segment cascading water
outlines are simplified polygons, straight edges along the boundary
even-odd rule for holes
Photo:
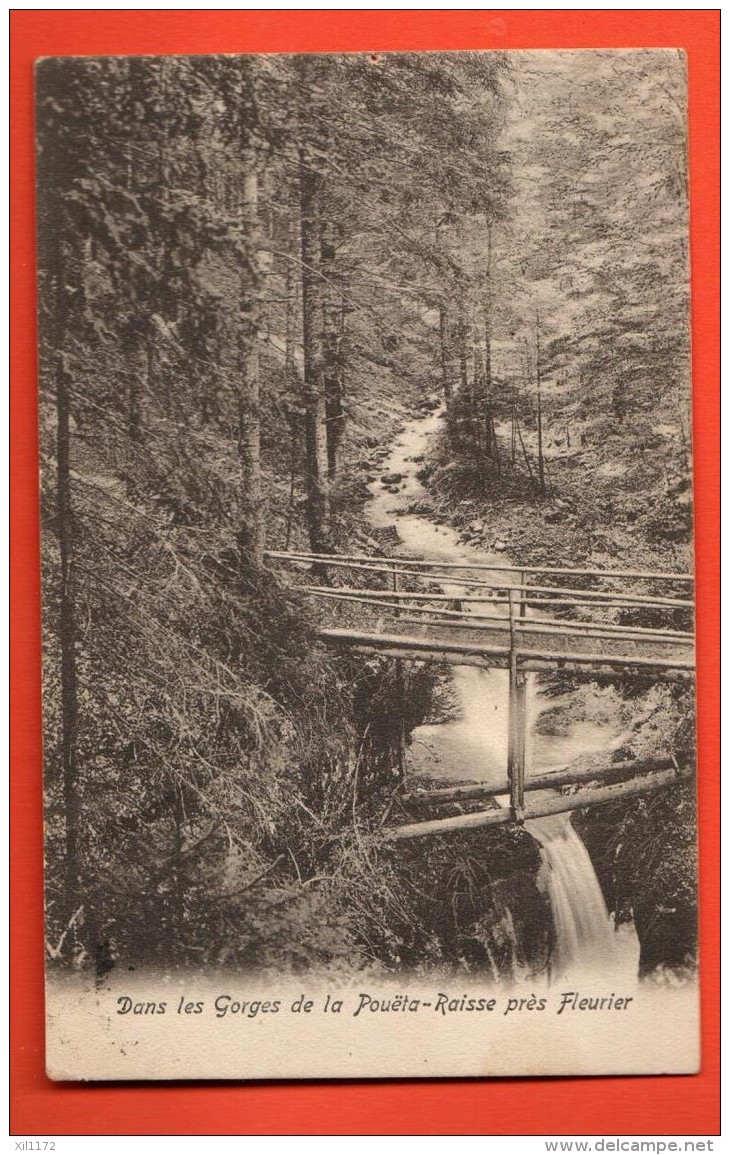
[[[553,917],[554,929],[554,946],[550,962],[551,975],[556,976],[578,969],[588,970],[600,965],[601,971],[613,970],[619,962],[618,944],[594,868],[584,844],[576,832],[567,813],[527,821],[526,828],[540,845],[543,875]]]
[[[542,862],[542,879],[549,901],[554,923],[554,944],[550,965],[551,978],[569,971],[594,971],[599,963],[602,974],[617,971],[635,974],[638,945],[633,928],[616,935],[590,858],[567,813],[528,821],[526,827],[539,845]],[[493,785],[505,779],[508,718],[508,678],[504,671],[457,665],[453,670],[453,687],[460,715],[456,721],[419,727],[412,735],[412,757],[415,768],[435,778],[480,781]],[[371,485],[370,520],[375,527],[396,526],[402,543],[399,553],[484,565],[503,565],[506,557],[460,543],[456,531],[410,512],[410,506],[428,495],[416,476],[418,466],[441,423],[440,411],[414,420],[398,438],[382,470],[400,477],[397,493],[383,489],[376,481]],[[557,738],[536,733],[534,725],[541,711],[535,676],[528,676],[528,773],[531,763],[543,772],[562,767],[575,757],[609,750],[619,741],[619,734],[586,722],[575,725],[569,734]],[[441,583],[445,592],[459,593],[459,587]],[[480,604],[471,603],[477,613]]]

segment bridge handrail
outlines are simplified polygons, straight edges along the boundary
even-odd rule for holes
[[[483,622],[498,622],[507,627],[509,620],[506,614],[473,613],[459,610],[451,610],[442,606],[428,606],[408,605],[403,607],[400,602],[388,601],[373,597],[365,598],[341,588],[335,589],[308,587],[300,587],[303,591],[315,596],[391,610],[397,614],[401,611],[435,617],[439,615],[443,620],[430,623],[481,630]],[[516,619],[515,626],[519,629],[531,629],[535,626],[546,625],[572,633],[587,636],[596,631],[609,636],[614,633],[625,635],[635,635],[639,638],[659,637],[679,641],[695,640],[693,631],[666,630],[655,627],[624,626],[619,624],[567,619],[542,618],[532,616]],[[390,591],[382,591],[383,598],[392,597]],[[402,623],[416,620],[399,616]],[[491,599],[497,604],[504,605],[504,600]]]
[[[518,586],[503,585],[485,582],[483,588],[487,589],[520,592],[525,591],[548,594],[566,594],[572,596],[568,599],[557,599],[553,597],[523,598],[525,604],[557,604],[581,606],[588,605],[623,605],[650,608],[694,608],[694,602],[686,599],[674,599],[610,592],[577,590],[566,588],[541,586],[522,584]],[[382,597],[398,601],[458,601],[468,603],[480,603],[491,599],[477,595],[461,595],[437,593],[422,593],[406,591],[372,590],[356,587],[301,586],[306,592],[327,596],[355,595],[364,602]]]
[[[393,568],[401,570],[405,565],[430,569],[549,574],[559,574],[605,578],[629,578],[645,580],[661,580],[694,583],[694,574],[671,572],[621,570],[603,570],[586,568],[556,567],[541,565],[515,565],[503,563],[451,562],[399,557],[364,555],[322,554],[299,551],[265,550],[265,556],[282,560],[288,560],[354,568],[370,568],[374,570],[382,568],[382,572],[392,572]]]
[[[534,590],[545,589],[551,592],[578,592],[582,596],[587,597],[592,593],[599,594],[603,597],[611,597],[611,591],[582,590],[577,591],[567,590],[555,586],[543,587],[524,583],[525,571],[519,570],[522,582],[517,585],[506,583],[500,584],[480,578],[476,579],[463,577],[456,574],[429,574],[424,571],[414,570],[392,565],[367,565],[336,560],[328,563],[334,567],[355,570],[361,573],[379,573],[391,576],[405,577],[409,576],[418,578],[422,582],[443,585],[445,581],[459,586],[478,589],[493,588],[505,590],[516,588]],[[610,571],[601,571],[599,577],[608,577]],[[304,557],[292,559],[302,563]],[[315,559],[313,563],[327,567]],[[614,592],[614,596],[620,596]]]

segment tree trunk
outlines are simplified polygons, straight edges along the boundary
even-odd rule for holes
[[[492,225],[487,223],[487,249],[486,282],[484,301],[484,317],[485,351],[484,359],[485,367],[485,384],[487,396],[491,401],[492,389],[492,358],[491,354],[492,332]]]
[[[485,439],[487,456],[495,462],[499,473],[499,459],[498,446],[494,424],[492,363],[492,225],[487,223],[487,248],[486,281],[484,300],[484,336],[485,340],[484,357],[484,390],[485,398],[483,419],[485,424]]]
[[[442,386],[447,412],[451,412],[453,404],[453,394],[449,348],[449,324],[446,306],[442,304],[439,308],[439,323],[440,355]]]
[[[244,180],[243,215],[250,256],[250,266],[241,280],[239,339],[238,451],[241,464],[241,505],[238,541],[239,554],[256,566],[262,566],[265,541],[260,439],[259,322],[262,273],[261,264],[261,232],[259,220],[257,159],[249,149],[246,160],[247,170]]]
[[[322,177],[307,164],[304,154],[301,149],[299,168],[301,235],[305,427],[306,455],[307,518],[311,548],[315,553],[328,549],[330,510],[328,482],[328,463],[324,382],[320,261],[319,200]]]
[[[536,374],[537,396],[537,424],[538,446],[538,484],[540,495],[545,493],[545,481],[543,443],[541,388],[541,358],[539,312],[536,316]]]
[[[83,902],[83,882],[80,855],[81,803],[77,759],[78,702],[76,655],[76,619],[74,595],[74,541],[70,470],[70,377],[60,354],[56,375],[57,435],[57,490],[56,497],[60,571],[59,635],[61,675],[61,756],[65,827],[65,915],[68,920]]]
[[[71,410],[70,399],[71,376],[60,352],[56,373],[57,447],[57,477],[56,490],[57,530],[60,560],[60,595],[58,629],[60,656],[61,705],[61,764],[64,820],[65,824],[63,918],[68,927],[78,910],[83,909],[83,940],[87,955],[99,978],[108,970],[106,955],[109,946],[100,941],[98,913],[83,858],[82,843],[83,802],[78,761],[78,727],[77,622],[75,595],[75,544],[71,488],[70,443]]]
[[[342,306],[342,296],[334,285],[336,247],[332,222],[322,222],[321,235],[321,268],[323,275],[322,292],[324,381],[327,444],[328,476],[331,481],[336,476],[339,448],[344,432],[344,414],[342,406],[342,332],[341,328]]]
[[[458,348],[460,383],[463,396],[472,407],[474,398],[470,396],[470,387],[468,367],[469,324],[465,289],[462,284],[459,290],[458,299]]]
[[[66,198],[69,192],[67,158],[58,138],[45,141],[38,157],[39,270],[44,274],[40,282],[42,302],[48,304],[50,337],[55,353],[52,370],[55,391],[56,429],[55,452],[55,515],[60,567],[57,617],[60,687],[60,783],[64,829],[62,873],[58,880],[60,901],[55,913],[64,942],[71,943],[70,927],[82,927],[89,954],[93,958],[96,939],[95,915],[87,901],[82,850],[82,825],[83,811],[78,750],[77,598],[75,564],[75,532],[71,484],[72,376],[64,353],[71,325],[70,316],[79,286],[78,235],[69,224]],[[45,94],[63,99],[62,91],[53,90],[61,78],[56,70]],[[56,873],[51,867],[48,879],[49,883]],[[83,907],[83,919],[77,913]]]
[[[298,296],[294,260],[290,258],[286,264],[285,295],[285,349],[284,353],[285,367],[285,374],[287,387],[293,389],[298,383],[296,364],[296,346],[298,327]],[[288,252],[293,256],[299,247],[295,217],[291,216],[288,231]]]
[[[485,466],[485,459],[490,457],[490,444],[488,436],[488,424],[486,420],[486,406],[483,352],[477,341],[474,339],[472,359],[473,364],[472,375],[472,394],[474,411],[470,422],[475,449],[477,466],[480,478],[484,482],[486,473]]]

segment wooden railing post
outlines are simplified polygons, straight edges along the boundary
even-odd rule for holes
[[[524,792],[526,729],[526,681],[524,672],[518,668],[517,640],[516,635],[514,589],[509,589],[508,596],[510,642],[509,667],[509,702],[507,771],[510,793],[510,805],[512,821],[520,823],[524,821],[525,811]],[[522,591],[520,591],[520,601],[522,604]]]
[[[527,579],[525,571],[520,571],[520,599],[519,614],[520,618],[525,618],[527,606],[526,601],[527,596],[526,589],[526,583]]]
[[[402,659],[395,658],[396,690],[398,698],[399,710],[397,745],[397,759],[398,775],[401,781],[405,781],[406,769],[406,732],[405,719],[403,711],[405,706],[406,688],[405,674]],[[397,563],[392,566],[392,586],[394,594],[399,592],[399,579]],[[400,615],[397,602],[393,613],[396,618]]]
[[[518,764],[520,769],[518,804],[524,816],[524,788],[527,760],[527,728],[528,724],[527,711],[527,676],[524,671],[518,669],[516,674],[517,682],[518,714],[521,720],[518,732],[519,746],[519,753]],[[519,615],[521,619],[525,619],[527,615],[527,593],[526,588],[527,576],[524,570],[520,572],[520,596]]]

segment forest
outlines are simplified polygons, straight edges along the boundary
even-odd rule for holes
[[[547,965],[551,934],[534,839],[514,826],[395,848],[377,840],[400,786],[399,741],[450,707],[444,673],[425,662],[404,682],[389,659],[333,653],[317,641],[320,608],[288,582],[266,551],[378,554],[398,547],[397,529],[371,526],[366,513],[374,486],[399,483],[381,472],[388,448],[413,419],[438,411],[442,429],[418,471],[427,495],[412,512],[526,563],[693,570],[685,81],[683,59],[676,51],[633,51],[60,58],[37,65],[41,496],[43,531],[47,954],[55,964],[105,972],[118,964],[394,971],[439,968],[498,976]],[[692,967],[696,944],[694,792],[678,785],[632,805],[617,803],[576,817],[612,916],[638,927],[642,973]],[[631,725],[622,752],[694,754],[693,697],[685,688],[618,685],[610,707]],[[581,709],[596,711],[591,683],[579,687]]]

